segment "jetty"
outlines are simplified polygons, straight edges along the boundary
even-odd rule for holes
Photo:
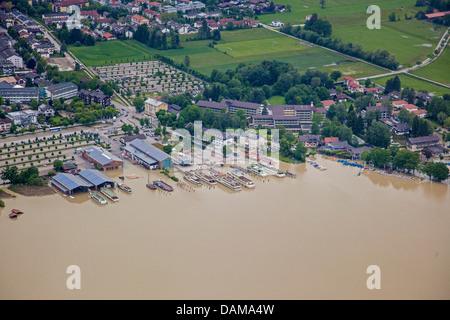
[[[100,190],[102,194],[106,196],[109,199],[114,202],[119,201],[119,199],[117,195],[111,190],[107,188],[103,187]]]

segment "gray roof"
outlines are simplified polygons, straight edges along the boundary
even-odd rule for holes
[[[91,158],[102,165],[105,165],[113,161],[117,161],[121,162],[122,160],[116,156],[107,151],[102,148],[100,148],[95,146],[91,146],[83,150],[88,154],[88,156]]]
[[[53,180],[64,187],[69,190],[73,190],[79,187],[87,187],[89,188],[94,186],[89,182],[79,176],[71,174],[65,173],[61,173],[54,176]]]
[[[105,183],[113,183],[114,185],[114,180],[101,172],[97,170],[91,169],[87,169],[80,172],[79,171],[79,175],[87,181],[88,181],[95,186],[98,186]]]
[[[159,162],[163,161],[171,156],[168,155],[168,154],[162,151],[156,147],[152,145],[150,145],[141,140],[138,139],[131,141],[130,146],[136,149],[140,152],[153,159]]]
[[[78,88],[76,85],[71,82],[65,82],[61,83],[54,85],[48,87],[47,90],[54,94],[59,94],[65,92],[71,91],[73,90],[77,90]]]
[[[414,144],[432,142],[440,142],[440,138],[438,136],[432,135],[433,136],[428,136],[413,138],[409,138],[408,141],[410,144]]]

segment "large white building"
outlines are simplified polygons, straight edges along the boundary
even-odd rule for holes
[[[11,119],[14,124],[17,125],[22,126],[26,126],[37,123],[37,114],[35,111],[29,110],[22,110],[24,111],[20,111],[12,112],[7,114],[7,118]]]

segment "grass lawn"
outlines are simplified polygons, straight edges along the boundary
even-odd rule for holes
[[[437,60],[430,64],[416,71],[412,72],[413,73],[426,78],[432,79],[436,81],[450,85],[450,48],[447,46],[443,53]]]
[[[128,62],[149,60],[150,56],[157,51],[135,40],[129,40],[125,41],[117,41],[99,42],[94,46],[84,46],[78,47],[72,46],[68,46],[68,49],[82,61],[87,66],[111,65],[111,64]]]
[[[450,93],[450,89],[445,88],[411,76],[405,75],[399,75],[400,81],[401,79],[401,84],[402,88],[408,87],[412,88],[416,91],[424,90],[430,93],[434,93],[436,95],[440,96],[446,93]],[[385,86],[387,80],[393,78],[393,76],[387,76],[389,77],[384,77],[372,79],[372,81],[381,85]]]
[[[309,69],[316,69],[329,72],[339,69],[345,76],[350,75],[355,77],[378,74],[384,72],[380,69],[347,58],[320,48],[301,45],[299,41],[263,28],[254,28],[221,32],[222,39],[213,48],[209,46],[211,40],[193,41],[185,41],[195,36],[189,35],[184,35],[180,37],[182,49],[160,51],[148,47],[134,40],[103,42],[97,43],[95,47],[78,47],[70,46],[70,50],[84,63],[88,66],[110,65],[115,63],[150,60],[152,55],[156,53],[166,56],[179,63],[184,63],[185,56],[189,56],[191,67],[199,72],[209,75],[214,68],[223,71],[236,68],[240,63],[257,64],[264,60],[277,60],[291,64],[300,71],[305,71]]]
[[[403,66],[412,65],[417,61],[422,61],[433,51],[446,28],[423,21],[411,20],[405,20],[405,13],[409,17],[414,16],[416,12],[420,10],[425,11],[427,8],[415,7],[415,0],[386,0],[382,1],[360,0],[326,0],[325,9],[321,8],[320,1],[312,0],[277,0],[278,4],[291,5],[291,12],[263,15],[257,18],[263,23],[270,24],[273,19],[278,19],[285,23],[298,24],[304,23],[305,16],[315,13],[331,22],[333,29],[332,37],[339,38],[346,42],[360,43],[366,51],[374,51],[378,49],[385,49],[396,57]],[[370,5],[378,5],[381,10],[381,30],[371,30],[367,28],[366,21],[370,15],[366,13],[366,8]],[[401,21],[390,22],[388,16],[394,11]]]
[[[272,105],[284,105],[285,103],[285,98],[282,96],[273,96],[267,101]]]

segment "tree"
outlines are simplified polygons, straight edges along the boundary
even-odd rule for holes
[[[8,166],[2,170],[2,174],[1,176],[2,180],[6,181],[10,181],[11,184],[17,184],[19,180],[19,172],[17,167],[15,166],[11,166],[13,167]]]
[[[170,145],[165,145],[167,146],[163,146],[163,151],[168,154],[171,154],[173,147]]]
[[[417,169],[420,163],[420,159],[419,154],[413,152],[406,149],[401,149],[396,155],[393,159],[392,163],[395,168],[409,171]]]
[[[143,98],[141,97],[137,97],[133,99],[133,105],[135,106],[136,110],[136,112],[140,113],[144,111],[145,107],[145,102]]]
[[[34,69],[36,66],[36,60],[32,59],[31,59],[26,63],[26,67],[29,69]]]
[[[330,77],[332,80],[336,82],[342,75],[342,73],[340,71],[336,70],[332,72],[331,71]]]
[[[190,60],[189,56],[186,55],[184,59],[184,63],[186,67],[190,67]]]
[[[325,9],[326,1],[325,0],[321,0],[320,2],[322,10],[324,7]]]
[[[63,170],[63,162],[60,160],[55,160],[53,164],[54,170],[57,172],[62,172]]]
[[[385,93],[389,93],[395,91],[400,91],[401,89],[401,82],[398,76],[395,76],[395,77],[388,80],[387,80],[385,88]]]
[[[435,167],[435,163],[431,162],[427,162],[426,165],[423,166],[421,170],[423,173],[429,176],[430,180],[432,180],[434,168]]]
[[[299,142],[296,146],[293,156],[297,161],[304,162],[306,157],[307,149],[304,145],[303,142]]]
[[[395,12],[392,12],[389,16],[389,21],[394,22],[396,21],[396,16]]]
[[[367,142],[375,146],[383,148],[387,148],[390,144],[390,131],[387,125],[377,121],[375,121],[369,128],[367,132]]]
[[[376,148],[372,149],[370,153],[370,158],[373,164],[378,167],[383,167],[385,168],[387,164],[391,161],[391,153],[389,150],[380,148]]]
[[[443,163],[436,163],[434,166],[433,173],[433,177],[438,181],[442,181],[448,178],[449,172],[449,170],[447,166]]]

